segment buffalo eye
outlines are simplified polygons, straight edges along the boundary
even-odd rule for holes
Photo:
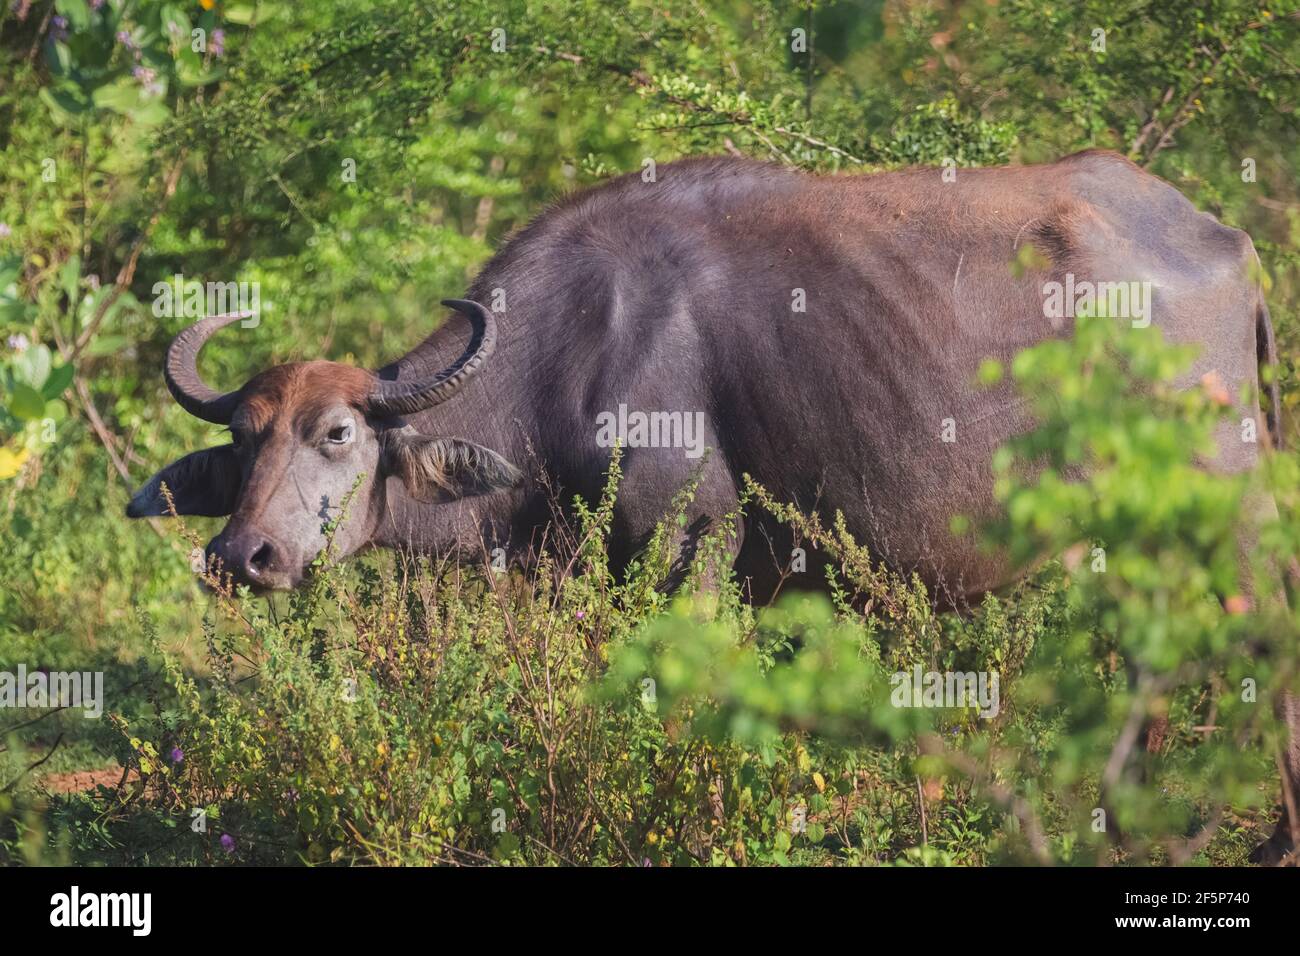
[[[327,435],[327,439],[330,443],[337,444],[344,444],[349,442],[353,439],[354,433],[354,423],[350,420],[336,426],[329,431]]]

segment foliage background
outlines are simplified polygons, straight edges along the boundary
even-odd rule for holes
[[[634,599],[599,574],[598,531],[574,536],[588,573],[546,600],[514,594],[488,613],[486,583],[425,569],[427,593],[398,589],[382,558],[332,585],[357,596],[340,660],[312,642],[333,596],[280,608],[241,604],[241,632],[198,591],[187,565],[188,542],[163,525],[130,525],[121,514],[131,488],[176,455],[218,441],[217,430],[186,416],[167,398],[159,373],[162,349],[186,320],[153,317],[152,285],[172,277],[259,281],[267,311],[257,332],[216,342],[204,352],[205,377],[230,386],[270,363],[318,355],[375,367],[425,336],[433,301],[458,292],[502,238],[567,190],[686,154],[735,152],[830,173],[953,160],[959,165],[1046,161],[1091,145],[1119,150],[1176,185],[1200,207],[1251,233],[1265,266],[1287,412],[1300,403],[1300,175],[1300,9],[1295,2],[826,2],[482,3],[15,0],[0,13],[0,379],[0,665],[106,671],[115,721],[87,722],[57,714],[0,724],[0,853],[26,859],[510,860],[624,862],[873,861],[982,862],[1044,855],[1019,835],[1024,800],[1043,821],[1048,858],[1077,861],[1084,827],[1049,792],[1062,785],[1086,808],[1129,698],[1110,687],[1086,730],[1031,707],[972,743],[980,774],[926,764],[912,726],[886,746],[788,720],[800,686],[718,730],[679,737],[674,720],[582,701],[608,662],[592,645],[646,639],[656,656],[656,621],[669,612],[647,570]],[[798,666],[799,636],[852,624],[853,661],[920,648],[916,657],[1012,655],[1020,662],[1053,641],[1086,663],[1115,626],[1105,602],[1056,563],[1027,586],[963,619],[935,617],[915,595],[885,625],[843,607],[761,627],[724,596],[710,612],[677,608],[687,648],[750,648],[753,667]],[[1165,832],[1216,823],[1200,859],[1239,863],[1271,817],[1271,757],[1229,772],[1196,743],[1207,701],[1176,702],[1172,787],[1188,801]],[[590,743],[580,755],[557,743],[556,714],[531,707],[524,663],[536,656],[570,670]],[[183,739],[185,781],[70,796],[46,793],[41,775],[124,766],[154,777],[168,743]],[[1222,641],[1235,622],[1198,616],[1155,669],[1164,674],[1185,658],[1234,667]],[[1190,486],[1184,515],[1161,514],[1144,554],[1186,553],[1178,520],[1205,525],[1224,492]],[[327,701],[342,666],[385,688],[372,709],[335,728]],[[196,799],[238,837],[238,850],[183,838]],[[1194,481],[1172,460],[1126,462],[1130,482]],[[785,817],[805,791],[818,829],[792,843]],[[1083,857],[1143,860],[1169,851],[1139,840]],[[600,793],[554,782],[565,765],[600,769]],[[493,807],[511,803],[512,846],[481,832]],[[413,675],[385,674],[387,654],[432,655]],[[1070,504],[1071,533],[1096,525],[1095,499]],[[275,810],[287,788],[312,799],[292,820]],[[379,769],[401,744],[415,757],[409,770]],[[1122,411],[1105,405],[1078,409],[1075,427]],[[543,652],[510,621],[558,636]],[[1150,592],[1110,596],[1140,615]],[[1033,770],[1038,746],[1051,752],[1052,780]],[[374,625],[390,613],[423,639]],[[697,815],[723,820],[726,839],[711,838]],[[1029,521],[1001,529],[1023,543],[1036,527]],[[1300,445],[1300,417],[1286,415],[1289,445]],[[989,757],[992,745],[1018,756],[1004,769]],[[882,594],[910,595],[909,582],[884,582]],[[315,705],[284,687],[319,687]],[[1197,795],[1212,766],[1223,786]],[[1059,499],[1023,505],[1061,515]],[[794,30],[810,38],[807,53],[791,49]],[[1284,645],[1290,623],[1263,629]],[[431,737],[464,745],[429,753]],[[1135,795],[1127,814],[1155,813]],[[219,523],[192,522],[205,539]]]

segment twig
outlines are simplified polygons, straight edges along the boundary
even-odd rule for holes
[[[919,775],[915,777],[918,795],[918,801],[920,816],[920,821],[922,832],[922,845],[928,845],[928,833],[927,816],[925,806],[924,790]]]
[[[1155,145],[1142,163],[1144,169],[1150,168],[1158,154],[1172,142],[1174,134],[1194,118],[1193,107],[1202,93],[1203,85],[1197,85],[1190,91],[1157,141]],[[1225,46],[1221,52],[1212,59],[1209,69],[1204,75],[1208,77],[1216,73],[1229,48]]]
[[[773,127],[774,131],[822,149],[847,159],[859,165],[866,164],[864,160],[826,142],[810,135],[791,130],[781,126]]]
[[[0,729],[0,735],[5,737],[19,730],[32,725],[64,710],[73,705],[62,705],[51,709],[34,718],[21,722],[6,728]]]
[[[96,435],[108,454],[111,462],[129,489],[133,486],[129,470],[125,462],[117,452],[114,438],[95,408],[89,389],[83,378],[79,376],[74,379],[74,386],[83,410]],[[163,527],[156,517],[149,516],[148,520],[150,525],[160,537],[166,537]]]
[[[56,739],[48,752],[41,758],[30,765],[4,787],[0,792],[9,792],[29,773],[46,762],[53,754],[60,744],[65,734],[61,732]]]
[[[39,50],[42,38],[46,35],[47,30],[55,9],[55,3],[51,2],[41,23],[37,31],[28,55],[29,62],[35,63],[36,57]]]
[[[1160,111],[1172,98],[1175,91],[1174,87],[1170,86],[1166,90],[1158,105],[1152,108],[1151,115],[1149,119],[1130,146],[1128,151],[1130,156],[1137,156],[1141,148],[1150,134],[1158,125]]]

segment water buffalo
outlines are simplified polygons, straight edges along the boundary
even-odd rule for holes
[[[1047,282],[1131,287],[1133,319],[1160,326],[1168,339],[1202,346],[1190,380],[1213,371],[1231,395],[1250,394],[1242,416],[1260,416],[1258,363],[1273,360],[1273,340],[1249,236],[1197,211],[1176,189],[1111,152],[1089,151],[1041,166],[823,176],[731,158],[690,159],[659,167],[656,176],[628,175],[565,199],[508,240],[461,300],[447,301],[473,328],[467,347],[458,321],[444,324],[405,357],[375,372],[321,360],[277,366],[224,394],[201,382],[195,360],[205,340],[236,317],[209,317],[180,333],[166,353],[166,382],[182,408],[207,421],[230,425],[234,442],[186,456],[155,475],[130,502],[129,516],[165,514],[160,484],[168,484],[180,513],[231,516],[207,550],[238,581],[265,588],[293,588],[323,544],[322,524],[364,474],[334,545],[345,555],[372,544],[441,553],[526,548],[552,515],[546,485],[594,498],[618,438],[627,447],[612,536],[616,562],[632,556],[697,469],[700,484],[680,540],[685,561],[698,538],[734,508],[745,472],[780,500],[845,516],[850,531],[875,554],[960,600],[1002,585],[1015,574],[1005,561],[948,532],[954,512],[978,520],[995,515],[990,459],[994,449],[1029,422],[1011,387],[977,388],[976,369],[987,356],[1007,362],[1021,349],[1072,330],[1070,316],[1051,314]],[[735,539],[735,569],[757,600],[771,593],[790,554],[779,552],[780,531],[755,514]],[[1253,466],[1260,448],[1232,430],[1221,435],[1218,468],[1235,472]],[[1046,258],[1045,270],[1014,273],[1008,265],[1030,243]],[[1267,425],[1276,437],[1278,396],[1269,386]]]

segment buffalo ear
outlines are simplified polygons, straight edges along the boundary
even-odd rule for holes
[[[496,452],[471,442],[454,438],[435,438],[421,435],[407,428],[385,432],[383,439],[383,466],[386,474],[400,478],[411,496],[421,501],[443,503],[467,497],[485,494],[517,486],[523,474]]]
[[[171,495],[177,515],[226,516],[232,512],[241,483],[241,468],[232,444],[195,452],[185,456],[155,474],[132,498],[126,509],[127,516],[132,518],[171,515],[161,486],[165,483]]]

